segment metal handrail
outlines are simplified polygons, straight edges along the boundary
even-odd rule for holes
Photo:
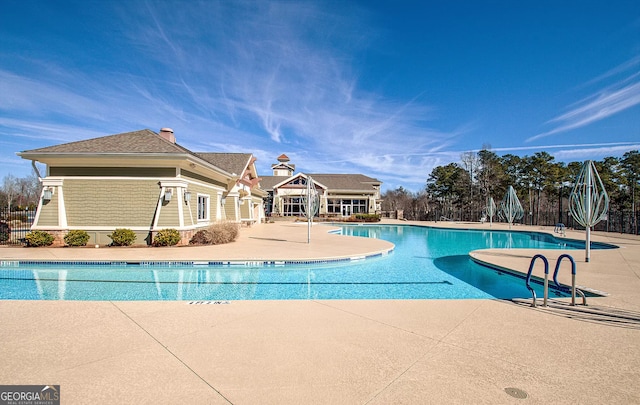
[[[535,291],[530,285],[531,277],[535,262],[538,259],[542,259],[544,266],[544,271],[545,275],[544,282],[544,295],[543,306],[547,307],[548,293],[548,282],[549,264],[547,258],[541,254],[537,254],[532,257],[526,279],[526,286],[532,294],[533,301],[531,307],[537,307],[537,299]]]
[[[566,226],[562,223],[556,223],[554,230],[554,233],[558,233],[564,237],[566,237]]]
[[[557,273],[558,275],[560,265],[563,259],[568,258],[571,264],[572,281],[571,290],[571,296],[572,298],[571,305],[575,307],[575,298],[577,293],[582,297],[584,306],[587,306],[585,294],[581,290],[576,288],[575,284],[576,272],[576,264],[574,259],[568,254],[563,254],[557,259],[554,271],[553,280],[556,285],[558,289],[567,291],[567,287],[561,285],[557,280]]]

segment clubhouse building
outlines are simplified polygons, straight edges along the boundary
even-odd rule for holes
[[[108,235],[117,228],[129,228],[137,234],[136,244],[150,244],[156,232],[166,228],[175,228],[182,236],[181,244],[186,244],[197,230],[205,228],[216,222],[229,221],[250,225],[262,223],[266,215],[283,216],[301,216],[301,201],[306,192],[306,180],[310,175],[320,196],[319,215],[327,217],[347,217],[360,213],[374,213],[380,209],[380,181],[360,174],[294,174],[295,168],[284,154],[280,156],[277,164],[272,165],[273,176],[259,177],[255,165],[256,158],[251,153],[223,153],[193,152],[179,145],[171,128],[162,128],[159,133],[146,129],[19,152],[19,156],[32,162],[42,184],[42,192],[32,230],[44,230],[56,236],[56,244],[61,245],[65,234],[70,230],[84,230],[90,234],[89,244],[108,244],[112,242]],[[38,173],[36,162],[46,164],[46,173]]]

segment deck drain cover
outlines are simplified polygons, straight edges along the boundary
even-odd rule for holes
[[[515,398],[520,399],[526,399],[529,395],[524,391],[520,389],[516,388],[508,387],[509,388],[505,388],[505,392],[509,395]]]

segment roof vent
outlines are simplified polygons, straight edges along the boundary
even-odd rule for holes
[[[175,136],[174,135],[174,131],[170,128],[168,128],[164,127],[166,128],[161,128],[160,131],[159,135],[166,140],[170,142],[175,144],[176,142]]]

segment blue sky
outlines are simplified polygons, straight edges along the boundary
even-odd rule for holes
[[[45,1],[0,1],[0,178],[9,173],[23,177],[31,172],[30,162],[18,158],[14,152],[139,129],[173,127],[179,144],[195,151],[254,153],[260,174],[268,176],[277,156],[285,152],[301,171],[320,173],[362,173],[383,180],[385,190],[401,186],[416,191],[422,188],[433,167],[459,161],[460,154],[488,145],[498,154],[530,155],[543,150],[565,162],[616,156],[640,147],[640,2],[634,1],[328,1],[155,1],[121,0]]]

